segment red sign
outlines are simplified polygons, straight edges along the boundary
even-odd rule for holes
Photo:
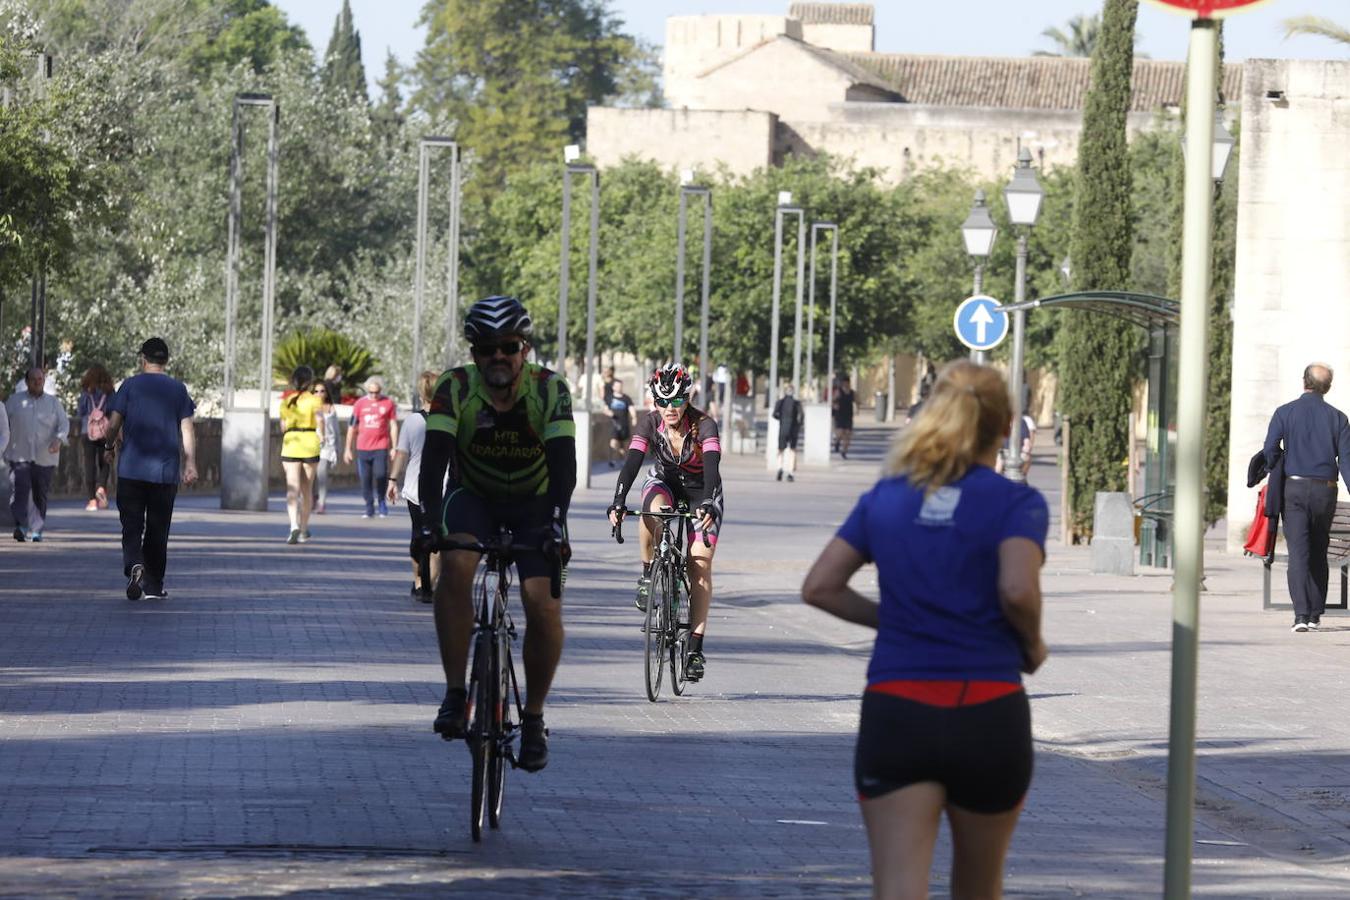
[[[1269,0],[1149,0],[1155,5],[1160,6],[1170,11],[1194,18],[1219,18],[1250,9]]]

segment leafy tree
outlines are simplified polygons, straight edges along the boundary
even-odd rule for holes
[[[1343,26],[1328,18],[1308,15],[1284,19],[1281,24],[1285,30],[1285,39],[1295,36],[1320,36],[1344,45],[1350,45],[1350,28]]]
[[[428,0],[418,24],[427,28],[427,39],[412,70],[412,105],[437,123],[453,122],[458,140],[477,157],[477,177],[469,193],[479,199],[504,185],[509,172],[558,155],[562,145],[582,139],[587,106],[615,94],[629,80],[627,73],[644,58],[640,48],[609,12],[607,0]]]
[[[1102,30],[1092,61],[1091,88],[1087,94],[1080,145],[1071,247],[1073,285],[1078,290],[1123,289],[1131,284],[1132,231],[1130,162],[1126,139],[1126,118],[1130,105],[1134,26],[1138,0],[1106,0]],[[1068,465],[1076,532],[1089,534],[1096,491],[1119,491],[1124,487],[1133,381],[1137,371],[1137,349],[1141,338],[1133,327],[1112,317],[1078,314],[1062,316],[1059,340],[1062,409],[1072,420],[1072,438]]]
[[[325,53],[322,71],[323,83],[333,92],[347,92],[351,97],[368,100],[365,69],[362,62],[360,37],[354,26],[349,0],[343,0],[342,8],[335,20],[334,30]]]

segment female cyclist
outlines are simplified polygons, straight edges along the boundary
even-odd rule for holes
[[[855,760],[855,783],[870,841],[875,897],[927,898],[932,855],[944,810],[951,825],[953,851],[950,892],[954,898],[1001,897],[1004,860],[1032,776],[1031,714],[1020,676],[1036,671],[1048,654],[1041,635],[1040,572],[1048,523],[1048,506],[1039,491],[996,475],[992,468],[1011,424],[1007,385],[997,370],[962,361],[944,367],[924,408],[891,449],[882,479],[866,494],[815,563],[802,588],[805,601],[839,617],[878,630],[863,700]],[[848,587],[849,578],[867,562],[875,562],[880,604]]]
[[[687,669],[689,681],[701,680],[705,671],[703,642],[712,596],[712,561],[723,513],[723,494],[719,468],[721,452],[716,421],[688,404],[693,379],[683,367],[673,363],[655,371],[647,383],[656,409],[641,414],[617,482],[614,500],[608,511],[611,524],[619,525],[628,493],[648,452],[654,455],[654,463],[642,488],[642,509],[649,512],[685,500],[696,517],[692,531],[689,557],[691,641]],[[658,522],[644,518],[639,533],[643,571],[638,583],[637,607],[645,611],[650,589],[650,567],[653,560]],[[705,535],[710,546],[703,545]]]

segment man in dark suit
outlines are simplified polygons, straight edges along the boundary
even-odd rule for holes
[[[1326,603],[1329,571],[1327,556],[1330,530],[1337,500],[1337,471],[1350,488],[1350,418],[1323,399],[1331,387],[1333,372],[1327,365],[1313,363],[1303,371],[1303,396],[1278,408],[1272,417],[1264,447],[1267,464],[1273,468],[1283,445],[1284,483],[1283,517],[1289,558],[1288,582],[1295,613],[1294,632],[1317,630]]]

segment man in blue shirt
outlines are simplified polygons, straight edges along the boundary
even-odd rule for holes
[[[163,372],[169,358],[169,348],[161,338],[149,338],[140,348],[141,373],[124,381],[111,403],[106,445],[119,444],[117,502],[122,529],[122,541],[127,599],[167,599],[164,583],[168,537],[179,479],[187,486],[196,481],[195,440],[192,419],[196,407],[183,384]]]
[[[1273,469],[1282,451],[1285,471],[1283,516],[1289,558],[1288,584],[1295,611],[1294,632],[1317,630],[1326,603],[1329,571],[1327,555],[1331,525],[1336,506],[1338,473],[1350,488],[1350,419],[1323,399],[1331,386],[1333,374],[1329,366],[1315,363],[1305,367],[1303,378],[1304,392],[1301,397],[1278,408],[1271,419],[1264,447],[1267,466]]]

